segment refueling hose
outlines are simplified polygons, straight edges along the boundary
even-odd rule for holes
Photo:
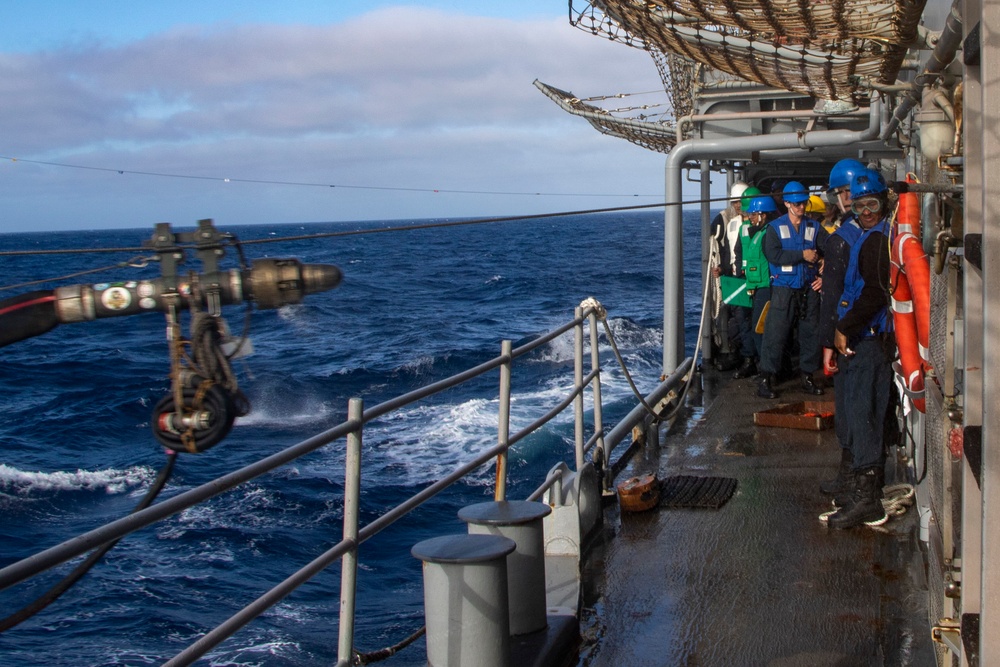
[[[43,334],[56,327],[59,323],[55,307],[56,297],[53,290],[38,290],[0,301],[0,347],[31,337]]]

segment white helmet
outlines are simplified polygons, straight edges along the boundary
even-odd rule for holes
[[[730,199],[731,201],[740,199],[745,191],[749,186],[745,183],[741,182],[737,182],[732,185],[730,192]]]

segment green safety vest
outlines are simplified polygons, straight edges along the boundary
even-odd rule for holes
[[[770,286],[770,272],[768,262],[763,252],[763,243],[767,224],[755,228],[748,224],[741,229],[740,241],[742,246],[742,266],[746,277],[747,289],[753,290]],[[750,234],[755,229],[755,233]]]

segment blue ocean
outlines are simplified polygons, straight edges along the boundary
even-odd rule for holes
[[[567,322],[583,298],[594,297],[604,305],[617,343],[641,392],[656,387],[661,370],[663,211],[650,210],[405,230],[429,220],[236,226],[216,225],[243,240],[274,240],[245,247],[248,259],[294,257],[304,262],[336,264],[345,274],[339,287],[276,310],[255,310],[249,324],[254,353],[234,366],[252,408],[223,442],[202,454],[182,454],[160,499],[185,491],[343,422],[350,397],[361,397],[369,407],[497,356],[503,338],[522,344]],[[341,439],[279,470],[127,537],[66,594],[28,621],[0,635],[0,664],[25,667],[159,665],[341,539],[344,443]],[[0,513],[0,567],[127,514],[143,496],[167,458],[149,428],[151,410],[168,390],[169,363],[163,315],[145,314],[68,325],[0,349]],[[363,526],[496,442],[497,372],[372,423],[364,434],[361,521]],[[409,549],[424,538],[465,530],[455,513],[466,504],[492,499],[493,467],[487,466],[360,547],[356,648],[366,652],[394,644],[423,625],[421,566]],[[334,565],[212,651],[201,664],[326,666],[336,662],[340,572]],[[511,432],[539,418],[572,388],[573,340],[569,333],[514,364]],[[573,461],[572,410],[511,450],[509,498],[525,498],[558,460]],[[147,229],[0,234],[0,251],[138,247],[153,234]],[[122,263],[136,253],[5,256],[0,261],[0,287]],[[685,212],[686,345],[693,350],[701,302],[699,213]],[[42,594],[82,558],[0,592],[1,615],[7,616]],[[605,350],[605,425],[612,425],[635,405],[625,377]],[[159,266],[112,268],[67,283],[91,283],[157,277]],[[384,663],[391,665],[425,665],[423,639]],[[287,237],[403,226],[400,231],[284,241]],[[223,313],[234,332],[243,327],[244,307],[227,305]],[[57,283],[0,292],[1,299]]]

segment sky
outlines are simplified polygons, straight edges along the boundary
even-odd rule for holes
[[[585,120],[567,114],[532,86],[535,78],[582,97],[647,92],[610,103],[621,106],[665,100],[654,62],[645,52],[578,30],[569,24],[566,0],[440,1],[435,2],[215,0],[157,2],[61,0],[4,4],[0,51],[0,232],[152,227],[158,221],[189,228],[202,218],[214,218],[218,225],[516,215],[662,202],[665,156],[596,132]]]

